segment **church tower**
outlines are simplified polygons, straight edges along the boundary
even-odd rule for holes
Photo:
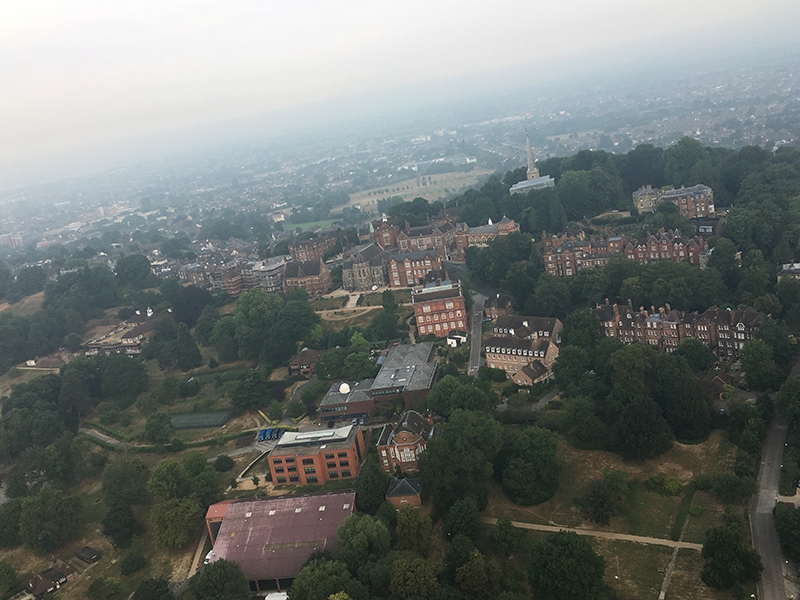
[[[526,132],[527,155],[528,160],[527,169],[527,179],[530,180],[536,179],[540,177],[538,169],[533,154],[528,135]]]

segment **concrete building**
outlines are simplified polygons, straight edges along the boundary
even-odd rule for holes
[[[429,285],[412,291],[412,303],[418,331],[421,335],[434,335],[438,337],[446,337],[451,330],[466,331],[467,323],[465,304],[461,289],[460,283],[456,281],[444,281],[437,285]]]
[[[281,293],[283,288],[284,271],[289,260],[289,256],[278,256],[253,263],[250,269],[254,286],[259,287],[270,293],[274,292]]]
[[[311,554],[320,551],[336,552],[337,544],[337,531],[347,517],[355,513],[355,494],[352,490],[318,494],[304,494],[220,502],[209,507],[206,519],[209,530],[215,527],[218,534],[211,537],[214,543],[209,562],[225,559],[237,563],[249,581],[252,592],[287,589]]]
[[[277,485],[287,484],[321,484],[331,480],[355,478],[359,472],[361,464],[366,454],[366,448],[362,429],[354,425],[347,425],[340,428],[305,432],[285,432],[267,458],[273,482]]]
[[[321,421],[356,418],[367,418],[374,412],[374,401],[370,391],[374,379],[366,379],[358,382],[352,381],[333,384],[322,400],[319,407]]]

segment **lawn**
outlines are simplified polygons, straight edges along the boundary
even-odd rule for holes
[[[495,517],[508,516],[515,520],[534,523],[593,528],[598,527],[583,519],[577,500],[591,481],[601,477],[604,468],[622,470],[628,473],[631,490],[607,529],[616,532],[664,538],[669,537],[672,524],[681,501],[681,496],[665,496],[645,490],[643,481],[654,475],[675,477],[686,484],[699,474],[719,471],[726,462],[732,459],[733,447],[728,440],[726,432],[714,431],[704,443],[693,445],[675,444],[669,452],[657,459],[640,463],[627,463],[619,456],[610,452],[578,450],[562,439],[559,443],[558,455],[563,465],[559,488],[555,496],[546,502],[535,506],[519,506],[508,499],[497,484],[492,483],[490,489],[490,503],[484,515]]]
[[[315,300],[310,304],[315,311],[341,309],[345,305],[348,299],[348,296],[337,296],[339,297],[327,298],[320,298]]]
[[[683,538],[684,541],[696,543],[703,543],[705,539],[705,532],[710,528],[723,525],[723,516],[725,507],[716,501],[710,492],[698,491],[695,492],[692,504],[692,508],[699,508],[703,512],[698,516],[689,515]]]
[[[399,304],[411,304],[411,289],[393,289],[392,291],[396,302]],[[361,306],[382,306],[382,293],[371,293],[364,296]]]
[[[666,600],[730,600],[731,594],[727,591],[718,591],[703,585],[700,576],[703,564],[703,560],[698,552],[687,550],[680,550],[676,562],[675,566],[666,595]],[[745,598],[749,598],[751,594],[755,593],[755,585],[751,588],[746,588]]]
[[[672,549],[663,546],[647,545],[624,541],[597,539],[593,539],[592,543],[596,552],[604,557],[606,561],[605,582],[616,590],[619,600],[636,600],[644,598],[658,598],[663,581],[664,575],[672,555]]]
[[[0,312],[7,310],[17,316],[29,316],[41,310],[42,305],[44,300],[43,296],[44,292],[41,292],[25,297],[18,302],[10,305],[6,302],[0,303]]]

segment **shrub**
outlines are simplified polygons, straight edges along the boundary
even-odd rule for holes
[[[714,476],[706,474],[700,474],[695,480],[697,489],[703,491],[707,491],[711,489],[714,483]]]
[[[226,455],[218,456],[213,465],[215,469],[219,472],[225,472],[229,471],[233,468],[235,464],[233,459]]]
[[[120,563],[121,574],[126,576],[134,573],[140,570],[146,566],[147,562],[144,556],[137,552],[132,552],[125,556]]]
[[[663,486],[664,491],[668,495],[675,495],[679,494],[683,486],[678,478],[672,477],[668,477],[664,479]]]
[[[694,506],[690,508],[689,514],[694,517],[698,517],[702,515],[704,510],[700,507],[698,506]]]

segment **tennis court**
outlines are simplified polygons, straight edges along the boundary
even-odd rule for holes
[[[232,417],[232,411],[224,410],[226,411],[218,411],[194,413],[188,413],[173,415],[171,417],[172,425],[176,430],[187,429],[214,428],[220,427],[229,421]]]

